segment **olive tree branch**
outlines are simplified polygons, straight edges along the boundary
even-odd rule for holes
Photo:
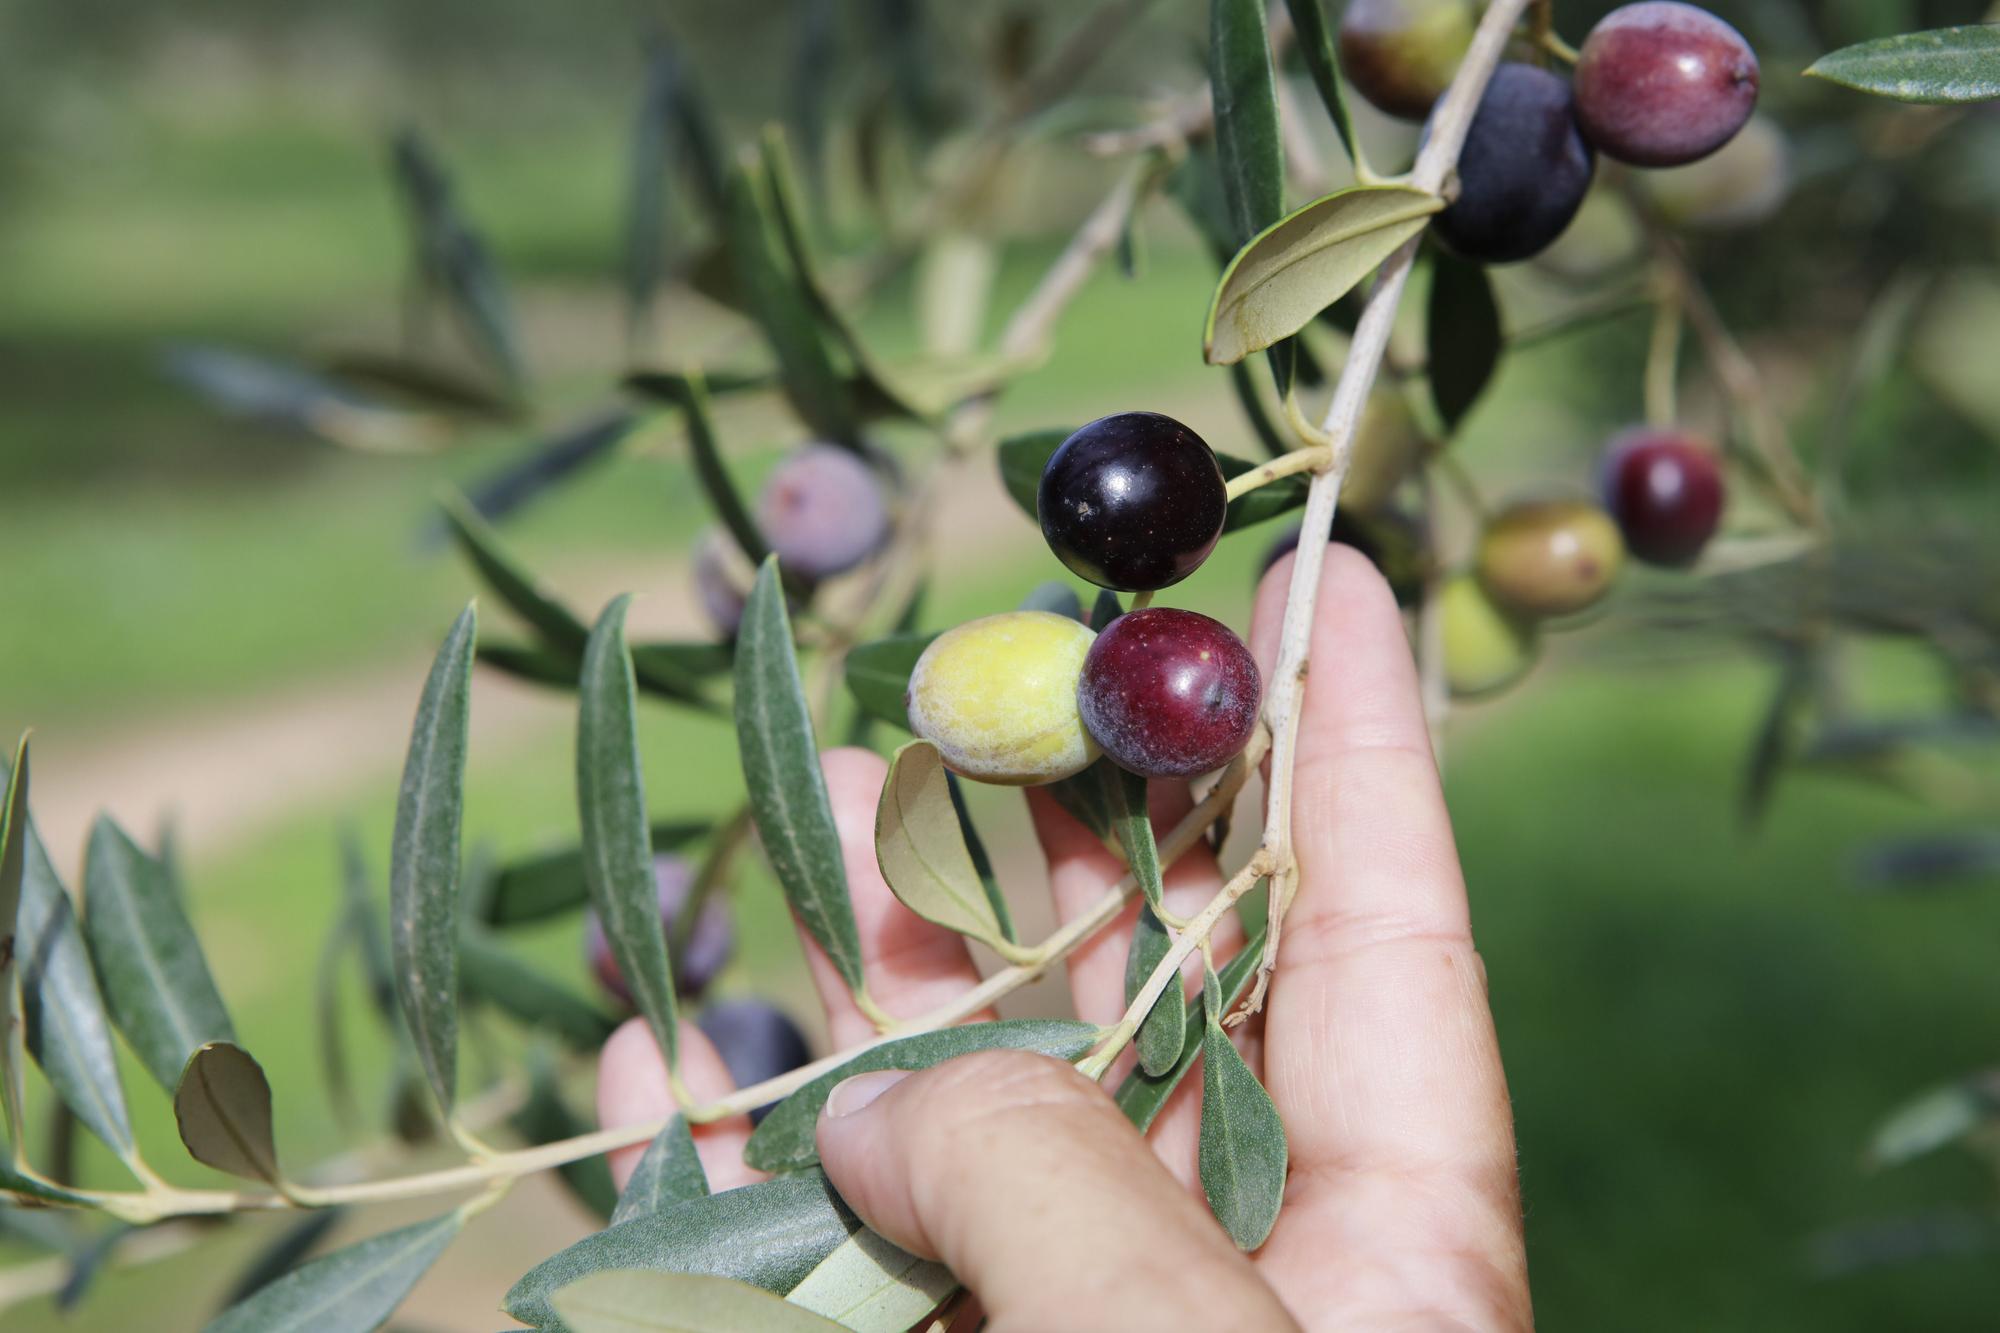
[[[1252,990],[1235,1022],[1261,1009],[1277,959],[1284,917],[1297,891],[1298,871],[1292,833],[1293,777],[1297,754],[1301,706],[1325,553],[1362,413],[1381,367],[1421,238],[1413,238],[1385,262],[1354,334],[1347,361],[1323,422],[1332,453],[1313,476],[1289,591],[1279,653],[1264,712],[1274,743],[1262,852],[1271,869],[1272,891],[1265,954]],[[1415,188],[1445,194],[1481,97],[1530,0],[1496,0],[1487,10],[1452,84],[1435,113],[1429,136],[1410,177]]]

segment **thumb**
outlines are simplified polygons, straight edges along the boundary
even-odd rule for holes
[[[1177,1184],[1103,1090],[1064,1062],[1024,1052],[998,1050],[961,1057],[914,1075],[891,1071],[858,1075],[836,1086],[817,1125],[821,1161],[835,1188],[870,1227],[911,1253],[941,1261],[980,1298],[998,1328],[1272,1330],[1295,1327],[1274,1296],[1194,1196]]]

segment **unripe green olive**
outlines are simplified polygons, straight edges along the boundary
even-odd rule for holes
[[[1349,468],[1341,488],[1341,506],[1354,512],[1371,513],[1384,508],[1420,464],[1426,440],[1401,392],[1381,387],[1371,395],[1358,427]]]
[[[1100,751],[1083,724],[1076,697],[1084,663],[1095,636],[1089,628],[1065,616],[1036,611],[1015,611],[975,620],[943,633],[920,657],[910,677],[908,709],[913,732],[936,745],[947,767],[967,778],[1000,785],[1031,786],[1055,782],[1078,773],[1095,761]]]
[[[1451,81],[1471,41],[1478,17],[1472,0],[1352,0],[1346,7],[1339,27],[1339,56],[1350,83],[1373,105],[1391,115],[1422,122]]]
[[[1446,679],[1454,697],[1471,698],[1495,693],[1519,681],[1532,667],[1538,654],[1538,638],[1532,625],[1505,612],[1488,598],[1475,577],[1463,574],[1448,581],[1440,593]]]
[[[1791,144],[1784,130],[1770,116],[1754,115],[1733,139],[1713,155],[1682,167],[1639,173],[1634,177],[1667,221],[1680,225],[1718,229],[1741,228],[1763,222],[1777,212],[1790,194],[1793,176]]]
[[[1577,500],[1542,500],[1514,504],[1488,523],[1480,541],[1477,575],[1486,593],[1505,610],[1532,619],[1574,615],[1602,599],[1622,568],[1625,544],[1614,521],[1597,505]]]

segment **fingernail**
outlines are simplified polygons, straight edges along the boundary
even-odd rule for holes
[[[886,1070],[855,1075],[836,1085],[827,1099],[824,1112],[826,1118],[837,1119],[865,1110],[890,1088],[907,1077],[910,1071]]]

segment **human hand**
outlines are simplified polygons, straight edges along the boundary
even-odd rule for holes
[[[1532,1326],[1509,1103],[1460,872],[1400,615],[1381,577],[1352,550],[1329,549],[1295,772],[1295,842],[1302,878],[1265,1012],[1236,1035],[1274,1100],[1288,1130],[1291,1169],[1284,1208],[1266,1245],[1246,1258],[1207,1213],[1196,1178],[1200,1079],[1187,1079],[1142,1140],[1100,1087],[1058,1061],[1012,1051],[970,1055],[916,1074],[863,1074],[837,1087],[818,1126],[819,1153],[832,1184],[870,1226],[906,1250],[947,1263],[1001,1329],[1523,1329]],[[851,749],[824,757],[872,992],[891,1014],[925,1013],[972,987],[978,976],[960,937],[919,919],[896,902],[874,864],[872,829],[883,761]],[[1120,878],[1124,867],[1043,792],[1028,793],[1059,917],[1080,913]],[[672,1108],[657,1048],[637,1020],[613,1035],[600,1068],[599,1112],[606,1126],[660,1118]],[[1105,1025],[1119,1020],[1134,907],[1069,959],[1069,979],[1078,1016]],[[856,1045],[876,1034],[827,959],[808,938],[806,946],[836,1045]],[[718,1191],[756,1179],[740,1158],[750,1126],[741,1117],[697,1130],[703,1161]],[[1186,912],[1210,900],[1222,882],[1213,856],[1198,846],[1167,874],[1167,905]],[[1290,560],[1265,577],[1251,640],[1267,673],[1276,650]],[[731,1090],[714,1050],[689,1026],[683,1028],[683,1076],[697,1097]],[[1154,822],[1169,823],[1189,807],[1185,788],[1155,783]],[[613,1157],[621,1185],[642,1148]],[[1219,930],[1216,945],[1225,956],[1241,938]]]

